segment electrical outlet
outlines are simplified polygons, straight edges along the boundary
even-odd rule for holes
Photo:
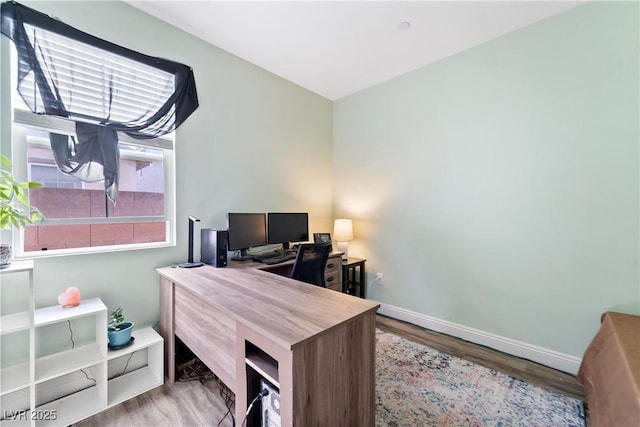
[[[376,283],[379,285],[384,285],[383,280],[383,274],[381,273],[376,273]]]

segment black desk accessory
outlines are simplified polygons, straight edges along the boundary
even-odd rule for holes
[[[205,265],[201,262],[193,262],[193,241],[194,227],[194,223],[200,221],[199,219],[189,215],[189,232],[188,239],[189,237],[188,246],[188,262],[179,264],[178,267],[185,268],[190,268],[199,267]]]

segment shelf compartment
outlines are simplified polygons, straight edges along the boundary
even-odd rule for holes
[[[12,420],[4,420],[0,421],[0,427],[23,427],[31,426],[31,422],[27,417],[26,419]],[[26,410],[27,415],[29,412],[29,410]]]
[[[0,269],[0,273],[4,274],[5,273],[9,273],[25,271],[29,271],[33,270],[34,265],[33,260],[25,260],[23,261],[14,261],[6,268]]]
[[[360,294],[361,283],[351,280],[346,283],[345,288],[347,294],[355,296],[359,296]]]
[[[131,397],[148,391],[163,384],[163,380],[157,376],[158,371],[154,372],[149,366],[147,366],[112,379],[108,383],[108,406],[112,406],[131,398]]]
[[[131,362],[130,368],[135,370],[114,377],[108,381],[108,406],[112,406],[130,398],[131,396],[143,393],[163,384],[164,380],[163,363],[164,346],[162,337],[149,327],[133,331],[135,338],[134,344],[124,349],[108,352],[108,358],[110,363],[109,372],[113,372],[118,365]],[[137,358],[133,355],[139,351]],[[122,368],[118,366],[118,373]]]
[[[104,409],[103,402],[97,385],[91,387],[37,407],[35,411],[48,412],[49,414],[56,413],[56,419],[42,420],[36,420],[36,426],[52,426],[69,425],[88,417]]]
[[[260,375],[266,379],[271,383],[278,388],[280,388],[279,381],[278,366],[278,362],[266,353],[253,344],[247,342],[246,351],[245,363],[256,371]]]
[[[107,308],[99,298],[95,298],[83,301],[77,307],[64,308],[58,305],[46,307],[35,310],[34,323],[36,327],[42,326],[85,316],[94,315],[103,311],[106,313]]]
[[[0,396],[0,408],[2,408],[0,426],[26,426],[30,425],[30,404],[29,389],[28,385],[20,389]]]
[[[135,339],[133,344],[125,348],[118,350],[108,350],[107,359],[110,360],[127,355],[130,353],[137,351],[156,344],[161,344],[163,341],[162,337],[155,332],[151,327],[147,327],[139,329],[134,328],[132,335]]]
[[[97,344],[90,344],[78,348],[57,353],[37,359],[35,363],[35,383],[39,383],[50,379],[59,376],[79,370],[92,365],[95,365],[104,361],[102,354]]]
[[[22,311],[24,312],[19,312],[2,316],[0,318],[0,335],[4,335],[29,329],[31,321],[31,316],[29,311]]]
[[[0,396],[6,395],[24,387],[28,387],[30,381],[29,374],[29,362],[22,362],[2,369],[0,372]]]

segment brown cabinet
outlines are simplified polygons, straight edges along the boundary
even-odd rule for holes
[[[325,283],[326,287],[332,290],[339,292],[343,292],[342,285],[342,273],[341,266],[342,264],[341,253],[337,253],[335,254],[331,254],[327,262],[325,270]]]

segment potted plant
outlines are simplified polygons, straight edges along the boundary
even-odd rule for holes
[[[109,346],[112,348],[118,348],[129,344],[132,340],[131,334],[134,323],[126,321],[121,307],[116,307],[110,313],[110,317],[111,319],[108,325],[108,332]]]
[[[0,230],[13,228],[17,229],[26,225],[42,221],[44,218],[38,209],[30,205],[28,197],[28,189],[33,188],[41,187],[40,183],[27,181],[21,182],[17,181],[11,171],[12,164],[8,157],[0,154]],[[0,269],[8,267],[12,259],[11,248],[11,244],[0,243]]]

